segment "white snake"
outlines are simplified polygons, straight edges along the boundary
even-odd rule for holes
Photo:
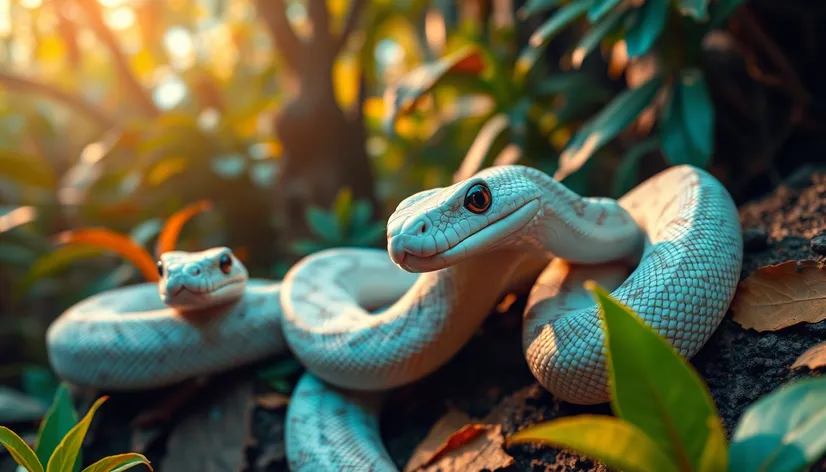
[[[150,283],[93,296],[66,311],[48,330],[51,363],[59,375],[78,383],[111,388],[149,387],[224,369],[284,349],[284,341],[308,370],[296,386],[288,411],[285,437],[291,470],[396,470],[377,433],[380,396],[374,392],[410,383],[438,369],[468,341],[500,298],[515,287],[533,282],[524,316],[523,347],[529,367],[540,383],[562,400],[586,405],[608,401],[603,335],[597,307],[581,282],[595,279],[673,344],[682,356],[690,358],[704,345],[727,311],[738,282],[742,260],[742,241],[737,209],[725,188],[707,172],[688,166],[673,167],[645,181],[619,200],[581,197],[538,170],[520,166],[498,166],[451,186],[417,193],[402,202],[388,221],[388,251],[348,248],[323,251],[304,258],[289,271],[280,287],[276,282],[225,286],[221,304],[211,306],[212,315],[192,311],[210,295],[178,297],[171,289],[179,280],[201,292],[219,286],[237,270],[239,282],[245,278],[244,268],[233,257],[229,274],[222,272],[219,254],[228,253],[225,248],[191,254],[175,252],[162,255],[165,271],[159,290],[171,307],[165,309]],[[181,321],[180,309],[203,321],[203,326]]]

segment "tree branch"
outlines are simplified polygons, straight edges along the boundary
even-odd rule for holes
[[[299,68],[301,55],[306,52],[303,42],[296,34],[292,28],[286,15],[286,7],[283,0],[256,0],[257,11],[262,15],[274,41],[289,68],[296,72]]]
[[[96,0],[76,0],[76,4],[82,8],[94,32],[110,51],[115,61],[115,65],[122,79],[136,99],[144,112],[151,116],[157,116],[160,112],[150,97],[145,88],[141,85],[133,74],[128,61],[124,53],[119,46],[116,36],[106,25],[102,17],[101,7]]]
[[[350,35],[356,27],[361,16],[361,13],[365,4],[364,0],[353,0],[347,17],[341,32],[334,40],[332,49],[334,58],[340,53],[347,41]]]
[[[313,26],[312,43],[316,50],[322,51],[330,46],[333,37],[330,30],[329,11],[326,6],[326,2],[320,1],[309,1],[308,13]]]
[[[91,103],[86,101],[80,97],[59,89],[53,86],[10,74],[5,72],[0,72],[0,83],[7,87],[18,91],[40,95],[61,103],[89,117],[103,128],[109,128],[118,125],[118,120],[99,107]]]

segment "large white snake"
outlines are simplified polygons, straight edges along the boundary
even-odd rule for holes
[[[602,329],[596,304],[581,282],[595,279],[669,341],[681,355],[689,359],[703,346],[725,315],[739,280],[742,258],[742,236],[736,207],[726,189],[707,172],[690,166],[675,166],[649,179],[618,200],[581,197],[538,170],[520,166],[498,166],[451,186],[419,192],[400,203],[388,222],[388,251],[340,247],[306,256],[289,271],[282,283],[247,279],[246,270],[226,247],[196,253],[170,252],[163,255],[161,284],[140,284],[92,296],[67,310],[50,328],[47,335],[50,361],[57,374],[76,383],[110,389],[150,388],[221,370],[288,349],[308,368],[292,394],[286,425],[287,457],[292,470],[397,470],[381,442],[377,426],[382,391],[415,381],[439,368],[468,341],[500,298],[513,288],[533,283],[524,315],[523,347],[529,367],[539,382],[561,400],[585,405],[608,401]]]

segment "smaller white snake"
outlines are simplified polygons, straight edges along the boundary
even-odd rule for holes
[[[153,283],[121,289],[91,297],[67,311],[49,330],[50,359],[59,375],[75,382],[111,388],[145,388],[224,369],[283,350],[285,341],[308,370],[297,386],[289,406],[286,430],[287,455],[292,470],[395,470],[377,432],[379,408],[374,394],[354,390],[384,390],[413,382],[443,365],[471,338],[501,296],[518,286],[533,282],[524,317],[523,346],[529,367],[542,385],[562,400],[586,405],[608,401],[603,332],[596,305],[581,282],[595,279],[663,336],[685,357],[692,357],[709,338],[725,314],[736,289],[742,260],[742,240],[736,207],[724,187],[706,171],[679,165],[648,179],[619,200],[581,197],[540,171],[517,165],[490,168],[448,187],[423,191],[404,200],[388,220],[388,251],[348,248],[321,251],[303,259],[291,269],[280,286],[274,282],[249,283],[241,290],[244,273],[233,286],[233,271],[244,269],[224,248],[193,254],[176,252],[163,255],[165,272],[159,290],[171,307],[163,306]],[[198,294],[178,292],[176,279]],[[230,271],[222,269],[222,255],[231,257]],[[195,309],[205,305],[212,315]]]

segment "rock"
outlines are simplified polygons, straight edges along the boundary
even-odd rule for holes
[[[743,230],[743,241],[745,250],[754,252],[762,250],[768,247],[768,235],[765,229],[757,227],[753,227]]]
[[[826,232],[822,232],[811,239],[810,245],[812,252],[820,256],[826,256]]]

